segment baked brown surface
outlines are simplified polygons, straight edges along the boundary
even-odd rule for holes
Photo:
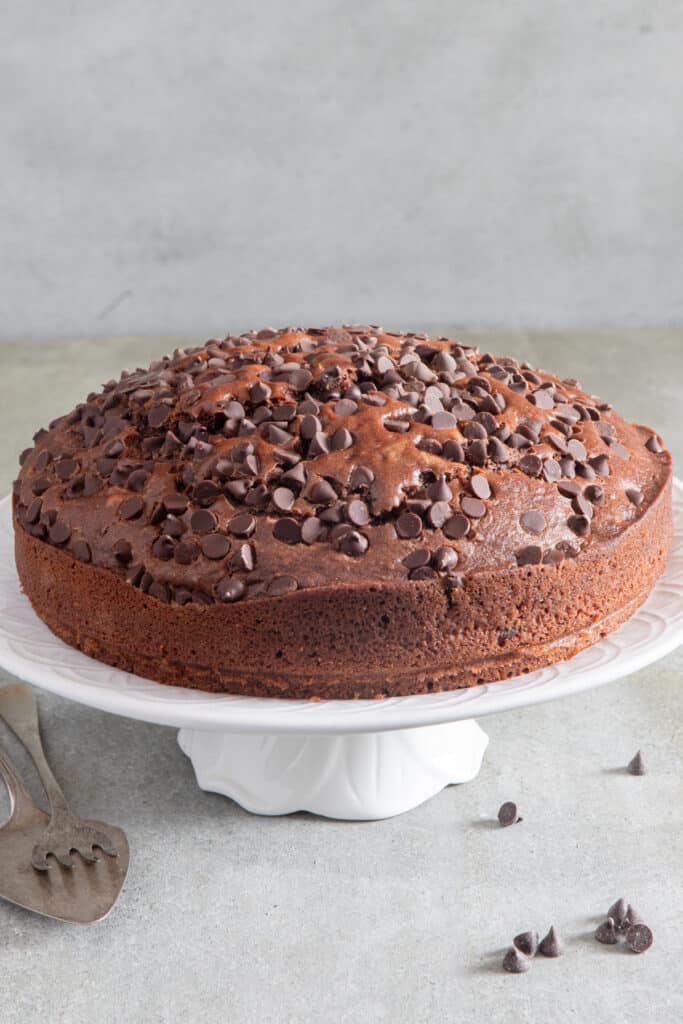
[[[386,333],[375,327],[254,332],[170,355],[113,383],[35,436],[35,446],[24,454],[14,497],[17,566],[23,586],[39,616],[63,639],[98,659],[162,682],[246,694],[294,697],[369,697],[450,689],[518,674],[573,655],[617,626],[644,600],[664,567],[671,539],[671,460],[654,431],[625,423],[608,404],[581,391],[580,385],[441,339]]]

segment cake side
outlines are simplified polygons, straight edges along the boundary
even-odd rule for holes
[[[178,606],[160,603],[106,570],[74,560],[67,553],[16,530],[16,559],[22,585],[38,615],[66,642],[105,663],[169,684],[255,696],[302,698],[373,698],[452,689],[515,676],[572,656],[618,627],[644,601],[663,570],[671,543],[671,481],[669,476],[647,515],[611,544],[554,565],[538,565],[472,574],[448,591],[434,580],[385,584],[355,584],[297,592],[278,598],[247,603]]]

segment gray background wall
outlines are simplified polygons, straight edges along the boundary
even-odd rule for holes
[[[367,320],[408,327],[448,321],[472,325],[561,326],[683,323],[682,5],[677,1],[440,0],[260,0],[256,3],[175,0],[5,0],[0,9],[0,218],[0,337],[173,332],[211,333],[268,323]]]

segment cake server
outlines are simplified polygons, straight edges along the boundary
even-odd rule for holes
[[[124,881],[128,865],[128,847],[124,833],[117,829],[109,829],[115,834],[120,856],[90,865],[79,858],[72,869],[63,869],[58,865],[49,873],[36,871],[31,864],[33,847],[45,830],[50,819],[34,802],[9,758],[0,747],[0,775],[7,786],[11,803],[11,817],[0,830],[0,897],[28,910],[68,923],[92,923],[104,917],[115,903]]]
[[[34,841],[29,862],[37,872],[59,873],[59,868],[48,861],[48,855],[52,853],[59,865],[70,871],[85,862],[94,872],[90,880],[101,890],[100,897],[107,896],[107,890],[112,898],[104,913],[111,907],[118,895],[127,871],[129,855],[126,837],[120,829],[95,821],[82,820],[72,813],[46,759],[40,737],[37,707],[32,688],[22,685],[15,685],[0,689],[0,716],[22,742],[33,758],[50,803],[51,815],[41,830],[32,830]],[[94,871],[100,864],[107,869],[103,871]],[[106,855],[100,859],[98,848]],[[80,855],[73,859],[73,851]]]

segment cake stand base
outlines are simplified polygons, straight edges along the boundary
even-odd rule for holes
[[[444,724],[394,731],[340,735],[270,735],[214,732],[183,728],[178,733],[179,746],[191,760],[201,789],[221,793],[252,813],[264,815],[282,815],[305,810],[325,817],[349,820],[372,820],[390,817],[408,811],[438,793],[444,786],[472,780],[478,774],[489,737],[473,719]]]

